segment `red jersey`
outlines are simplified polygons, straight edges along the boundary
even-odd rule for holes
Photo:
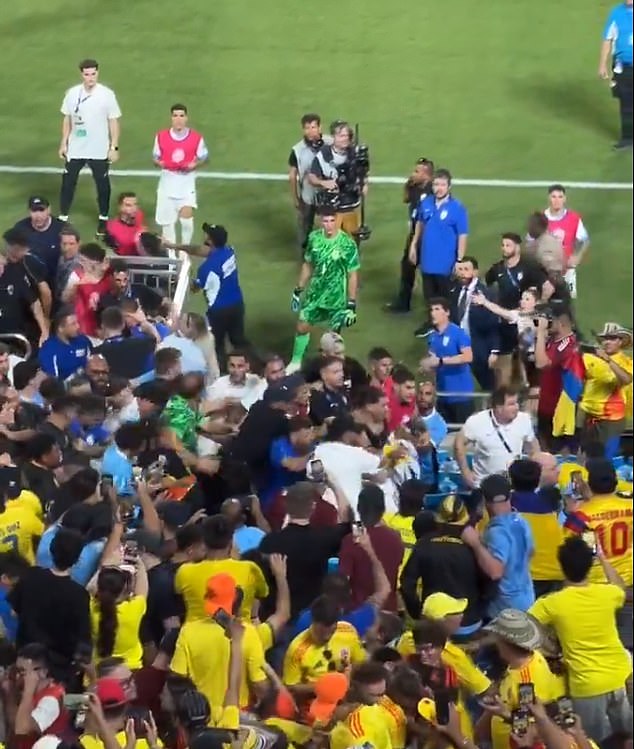
[[[566,258],[570,258],[575,251],[575,247],[578,237],[580,227],[585,235],[585,229],[579,214],[565,209],[563,216],[554,219],[549,217],[547,212],[548,224],[548,231],[561,242]]]
[[[99,322],[97,312],[101,297],[111,291],[111,271],[107,270],[101,280],[95,283],[80,283],[77,287],[77,291],[75,301],[75,313],[77,317],[81,332],[86,335],[96,337],[98,332]],[[75,271],[81,280],[85,273],[82,268]]]
[[[546,352],[551,363],[548,367],[540,370],[540,377],[539,381],[540,391],[538,409],[538,414],[552,418],[557,407],[563,388],[563,373],[574,368],[580,355],[575,335],[572,335],[556,341],[549,340],[546,345]]]
[[[371,386],[379,389],[383,391],[384,395],[389,396],[393,389],[393,382],[392,378],[389,374],[384,381],[380,382],[373,378],[370,383]]]
[[[140,254],[138,250],[140,234],[146,231],[143,212],[138,210],[132,223],[124,222],[120,217],[109,219],[106,225],[107,236],[111,239],[113,248],[116,254],[120,256],[137,256]]]
[[[164,169],[172,171],[181,171],[187,166],[196,160],[199,146],[203,136],[195,130],[189,130],[186,136],[181,139],[176,139],[172,136],[170,128],[157,133],[157,143],[160,156],[159,157]]]
[[[402,402],[396,393],[393,387],[390,391],[386,393],[388,400],[388,412],[387,427],[389,432],[392,432],[402,425],[406,423],[412,419],[414,415],[416,407],[416,401],[414,396],[410,402]]]
[[[35,709],[42,700],[47,697],[51,697],[58,701],[60,711],[58,716],[51,725],[45,728],[41,735],[49,735],[69,739],[68,735],[70,724],[69,712],[63,707],[63,701],[65,690],[63,686],[59,684],[52,684],[34,694],[32,704],[32,709]],[[40,735],[30,734],[32,735],[19,735],[15,737],[18,749],[30,749],[40,737]]]

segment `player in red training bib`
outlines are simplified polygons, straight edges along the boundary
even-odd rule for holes
[[[124,192],[119,195],[117,216],[108,220],[106,227],[106,242],[118,256],[136,256],[145,254],[140,241],[141,234],[147,231],[144,214],[139,207],[136,193],[130,192]]]
[[[208,159],[208,150],[201,134],[188,127],[188,110],[184,104],[174,104],[171,108],[171,127],[157,133],[154,143],[153,152],[154,164],[162,168],[157,189],[156,222],[161,228],[163,240],[172,244],[176,242],[176,221],[180,223],[182,245],[191,245],[194,231],[193,213],[197,206],[196,183],[196,168]]]

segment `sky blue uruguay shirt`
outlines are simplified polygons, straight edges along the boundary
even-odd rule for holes
[[[474,391],[474,383],[469,363],[459,365],[443,365],[438,367],[436,371],[436,384],[438,392],[446,392],[465,393],[465,396],[451,396],[444,398],[438,397],[448,403],[469,401]],[[459,355],[464,348],[471,347],[470,337],[461,327],[453,323],[449,323],[446,329],[441,332],[434,330],[430,335],[428,341],[428,351],[440,358],[445,358]]]
[[[468,218],[466,209],[458,200],[450,196],[437,205],[435,196],[431,195],[422,200],[419,205],[416,216],[417,222],[421,222],[424,227],[421,241],[420,268],[422,273],[446,276],[451,274],[458,257],[458,236],[468,234]]]
[[[487,612],[492,619],[506,608],[512,608],[527,611],[535,600],[533,584],[530,575],[530,560],[534,546],[531,530],[527,521],[516,511],[507,514],[496,516],[491,519],[484,532],[483,542],[493,557],[503,563],[505,568],[504,573],[498,584],[498,593],[489,604]]]
[[[613,42],[613,50],[615,61],[625,65],[633,65],[633,10],[632,6],[627,6],[624,2],[613,8],[608,17],[603,36],[604,40]]]

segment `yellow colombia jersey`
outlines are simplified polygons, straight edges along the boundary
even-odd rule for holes
[[[534,552],[530,562],[530,570],[531,578],[536,581],[558,581],[564,579],[557,557],[559,547],[564,540],[564,531],[559,521],[558,512],[555,511],[549,498],[533,492],[515,493],[512,502],[514,507],[529,524],[534,541]]]
[[[519,705],[519,684],[533,683],[536,697],[545,704],[553,701],[564,695],[558,692],[560,682],[553,675],[545,658],[538,652],[534,652],[529,661],[521,668],[508,668],[499,686],[499,694],[502,701],[509,710],[516,710]],[[494,716],[491,721],[491,735],[493,749],[509,749],[510,743],[510,725],[498,716]]]
[[[412,550],[416,543],[416,538],[413,529],[414,517],[406,517],[396,513],[385,513],[383,520],[387,526],[399,533],[404,546],[404,555],[399,570],[399,580],[402,571],[411,554]]]
[[[619,421],[626,417],[631,396],[626,392],[629,388],[631,393],[631,385],[624,387],[619,387],[617,378],[608,363],[593,354],[585,353],[583,357],[586,373],[585,385],[579,407],[585,413],[600,420]],[[610,358],[622,369],[632,376],[633,370],[633,362],[631,357],[623,352],[619,352]]]
[[[79,743],[86,749],[104,749],[104,744],[101,738],[96,735],[90,734],[83,734],[79,739]],[[127,737],[125,731],[122,730],[117,733],[115,737],[120,747],[125,747],[127,744]],[[151,749],[146,738],[138,738],[134,746],[137,749]],[[163,748],[163,744],[159,739],[158,746]]]
[[[209,617],[205,620],[186,622],[181,628],[170,668],[176,674],[189,678],[207,698],[212,708],[212,720],[217,723],[223,719],[223,705],[228,684],[228,673],[230,654],[230,640],[226,637],[223,629]],[[245,630],[242,643],[242,676],[240,690],[240,707],[245,708],[249,705],[250,697],[249,684],[260,683],[266,679],[264,652],[255,627],[249,623],[244,623]]]
[[[330,736],[330,749],[350,749],[350,747],[359,747],[369,743],[373,749],[392,749],[389,729],[386,720],[385,713],[379,705],[363,705],[352,711],[344,720],[337,723],[332,730]]]
[[[28,505],[18,505],[8,502],[4,511],[0,513],[0,552],[14,551],[18,553],[31,564],[34,564],[35,558],[34,542],[41,537],[44,530],[44,524],[33,512]]]
[[[230,559],[221,560],[205,560],[200,562],[186,563],[180,566],[175,576],[175,591],[183,596],[186,609],[186,621],[190,621],[207,618],[204,608],[204,601],[207,588],[207,583],[210,577],[222,573],[230,575],[243,592],[244,596],[241,612],[241,617],[247,621],[251,619],[254,600],[267,597],[269,592],[268,586],[261,570],[254,562]]]
[[[40,520],[44,520],[44,514],[42,504],[36,494],[29,490],[23,489],[16,499],[8,500],[6,504],[7,508],[21,507],[30,509],[35,516]]]
[[[560,467],[558,479],[558,487],[564,496],[569,490],[572,474],[580,471],[582,480],[587,482],[588,476],[588,472],[586,468],[577,463],[565,462]],[[623,481],[619,479],[616,488],[617,492],[631,493],[634,486],[632,482]]]
[[[460,717],[461,729],[464,735],[469,738],[473,738],[473,725],[468,711],[464,703],[465,696],[469,697],[481,695],[491,687],[491,681],[475,664],[467,652],[454,643],[448,641],[441,654],[442,663],[448,668],[452,669],[455,674],[459,687],[459,697],[456,707]],[[405,658],[416,654],[412,633],[407,630],[397,644],[397,650]]]
[[[632,672],[632,661],[620,640],[616,627],[605,628],[605,621],[614,617],[625,601],[625,592],[615,585],[590,583],[585,585],[572,585],[552,594],[541,597],[534,603],[529,612],[543,624],[553,627],[557,633],[567,667],[569,694],[575,698],[584,698],[609,693],[621,688]],[[597,637],[597,632],[602,632],[601,637]]]
[[[627,585],[631,586],[633,582],[632,557],[633,527],[633,507],[631,499],[623,499],[613,495],[602,495],[583,502],[578,511],[588,518],[587,525],[594,530],[599,540],[607,561],[611,564]],[[593,566],[590,577],[590,582],[606,582],[606,577],[597,559]]]
[[[333,670],[342,671],[348,664],[355,665],[362,663],[366,660],[366,654],[356,629],[350,624],[345,622],[338,622],[335,632],[325,645],[318,645],[313,641],[310,628],[302,632],[292,640],[287,650],[284,660],[282,679],[287,686],[291,686],[313,682],[320,676]]]
[[[407,718],[403,709],[386,695],[379,700],[378,705],[389,733],[391,745],[395,749],[405,749],[407,741]]]
[[[123,658],[127,667],[131,670],[139,670],[143,664],[143,648],[139,634],[141,624],[147,608],[147,601],[145,596],[135,595],[126,600],[119,602],[116,607],[117,626],[112,656]],[[94,597],[90,602],[90,613],[93,642],[97,641],[100,618],[99,605]],[[100,660],[95,651],[94,658],[96,663]]]

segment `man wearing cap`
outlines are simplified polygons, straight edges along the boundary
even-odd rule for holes
[[[42,260],[46,267],[47,281],[52,286],[54,281],[60,256],[60,234],[65,225],[60,219],[52,216],[48,199],[41,196],[32,196],[28,202],[29,216],[17,222],[14,227],[26,233],[28,239],[30,251]]]
[[[488,616],[494,616],[503,609],[512,607],[526,611],[535,601],[534,590],[530,573],[530,561],[534,552],[534,544],[530,527],[525,519],[513,511],[511,503],[511,486],[508,480],[500,475],[492,475],[483,480],[480,486],[490,520],[482,538],[477,530],[471,525],[466,525],[461,536],[464,543],[470,546],[482,571],[492,580],[497,582],[497,594],[490,601],[488,607]]]
[[[582,357],[585,368],[584,388],[579,407],[578,420],[585,431],[590,433],[606,447],[606,456],[611,458],[618,453],[621,433],[625,430],[628,408],[631,414],[633,358],[624,351],[632,348],[632,333],[617,323],[607,322],[597,337],[600,345],[592,352],[585,352]]]
[[[511,738],[511,727],[509,719],[512,712],[520,707],[519,685],[529,684],[533,686],[535,698],[546,705],[561,697],[559,680],[552,674],[545,658],[539,651],[542,640],[540,627],[535,620],[523,611],[508,608],[500,611],[498,615],[485,629],[493,635],[496,648],[501,659],[508,667],[499,685],[499,698],[503,709],[496,703],[494,713],[487,712],[479,722],[479,730],[486,730],[486,724],[490,722],[490,732],[493,749],[509,749]]]
[[[343,363],[344,371],[344,383],[349,391],[367,384],[368,377],[365,368],[355,359],[346,355],[346,347],[344,339],[340,334],[334,331],[327,331],[321,336],[319,344],[319,356],[307,360],[302,366],[302,371],[307,383],[312,384],[320,380],[319,369],[320,363],[323,357],[328,356],[338,357]]]

